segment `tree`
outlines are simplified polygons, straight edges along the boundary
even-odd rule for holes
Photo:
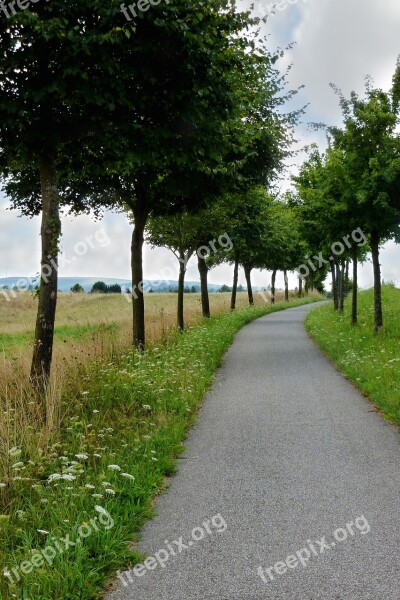
[[[345,292],[345,276],[349,259],[353,257],[355,274],[358,260],[366,253],[348,234],[358,226],[351,203],[356,193],[357,183],[343,151],[334,137],[334,143],[330,145],[326,153],[322,155],[315,149],[301,167],[299,175],[294,179],[299,195],[296,202],[299,210],[301,235],[305,242],[303,274],[308,273],[306,277],[306,291],[311,281],[312,286],[317,284],[320,291],[323,290],[323,283],[329,267],[332,277],[332,295],[335,309],[343,311]],[[356,318],[356,288],[353,297],[353,318]],[[335,253],[336,244],[339,248],[339,255]],[[346,244],[342,244],[341,240],[346,240]]]
[[[400,183],[400,138],[397,130],[400,120],[400,60],[395,73],[391,90],[387,93],[373,87],[371,79],[367,77],[365,97],[361,100],[354,91],[347,100],[338,89],[332,86],[339,96],[343,115],[344,129],[330,128],[331,142],[327,152],[322,156],[316,151],[304,165],[295,181],[303,203],[302,208],[307,240],[311,249],[321,248],[325,256],[330,256],[330,247],[343,238],[347,247],[338,258],[333,256],[329,259],[332,275],[332,288],[335,308],[343,310],[349,261],[353,261],[353,278],[352,323],[357,324],[357,262],[365,256],[366,248],[354,239],[353,233],[359,231],[362,236],[368,235],[374,269],[374,299],[375,329],[379,330],[383,325],[379,252],[380,244],[390,238],[399,239],[400,205],[398,190]],[[353,243],[346,244],[352,230]]]
[[[257,79],[263,59],[248,53],[253,44],[245,32],[253,22],[247,13],[237,13],[234,3],[223,0],[194,0],[189,4],[184,0],[177,0],[172,4],[154,6],[153,10],[141,14],[135,25],[135,34],[137,74],[135,80],[138,90],[138,98],[126,120],[132,124],[132,132],[126,147],[126,161],[121,170],[121,164],[115,165],[113,185],[116,196],[129,210],[133,216],[134,226],[132,237],[132,269],[133,331],[135,344],[140,349],[144,347],[145,337],[142,254],[145,228],[150,216],[161,216],[179,211],[186,207],[197,208],[211,196],[215,197],[223,191],[225,180],[231,179],[238,161],[243,159],[243,136],[240,127],[245,99],[238,92],[238,85],[243,92],[245,77],[251,81]]]
[[[99,281],[92,285],[91,293],[98,293],[107,294],[108,292],[108,286],[103,281]]]
[[[285,289],[285,300],[289,302],[288,271],[294,271],[301,262],[304,255],[304,250],[300,228],[300,215],[297,207],[290,203],[288,195],[283,197],[274,199],[269,208],[268,214],[269,224],[269,233],[267,241],[263,246],[263,266],[269,270],[272,270],[271,293],[271,302],[275,303],[275,284],[277,271],[283,271],[284,275]]]
[[[198,216],[192,215],[185,211],[179,214],[168,217],[154,217],[149,220],[147,240],[153,247],[165,247],[172,251],[179,262],[178,296],[177,317],[177,324],[180,331],[184,331],[184,298],[185,288],[184,284],[187,265],[197,248],[198,233],[198,228],[201,227],[201,221]],[[190,292],[190,287],[185,290]]]
[[[374,277],[374,313],[375,327],[377,331],[383,327],[383,315],[381,293],[381,273],[379,255],[381,243],[389,239],[400,240],[400,199],[398,191],[400,184],[400,138],[397,129],[400,122],[400,59],[393,78],[393,84],[389,93],[374,87],[371,80],[367,77],[365,97],[361,100],[354,91],[348,101],[339,92],[345,127],[343,134],[339,136],[341,148],[347,153],[350,167],[357,175],[359,188],[353,208],[362,229],[368,235],[372,254]]]
[[[231,221],[228,231],[233,247],[223,258],[234,265],[234,275],[231,300],[231,309],[235,310],[239,266],[242,265],[244,269],[247,287],[249,304],[254,305],[254,299],[251,278],[251,273],[254,268],[263,268],[262,259],[264,244],[268,243],[268,234],[270,233],[268,217],[268,207],[272,204],[272,199],[267,193],[264,187],[260,185],[252,188],[243,193],[231,196],[230,200],[232,208]]]
[[[154,19],[155,9],[141,16],[134,33],[138,48],[136,63],[147,67],[140,69],[139,77],[142,105],[137,106],[133,116],[135,127],[126,151],[127,161],[122,174],[117,170],[119,185],[116,189],[120,199],[133,215],[132,258],[134,341],[139,350],[144,347],[145,337],[142,254],[145,228],[150,216],[170,215],[185,208],[194,211],[210,204],[225,192],[240,189],[267,179],[272,169],[285,155],[289,139],[284,123],[292,122],[295,114],[283,118],[278,109],[292,94],[280,95],[283,79],[274,66],[277,58],[266,50],[265,40],[257,40],[257,32],[251,33],[251,26],[255,24],[248,13],[237,13],[235,3],[224,0],[194,0],[189,4],[184,0],[176,0],[173,5],[163,6],[164,19]],[[204,263],[198,264],[203,270],[202,299],[206,302],[204,282],[206,274]]]
[[[76,293],[84,293],[84,288],[78,283],[75,284],[75,285],[71,287],[71,292]]]
[[[118,109],[126,106],[132,88],[132,45],[122,28],[115,25],[122,19],[117,3],[107,5],[99,0],[81,0],[77,3],[55,0],[48,3],[37,3],[28,10],[18,11],[0,22],[0,172],[7,181],[5,190],[12,198],[14,208],[20,209],[25,216],[42,215],[41,236],[41,274],[38,311],[31,374],[32,383],[39,392],[44,392],[49,378],[52,358],[55,313],[57,300],[58,246],[61,233],[60,205],[69,205],[77,212],[85,208],[85,195],[80,180],[105,169],[109,155],[119,151],[120,141],[113,126],[119,114]],[[115,132],[106,142],[104,132],[111,129]]]

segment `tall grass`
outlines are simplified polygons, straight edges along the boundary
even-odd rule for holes
[[[375,403],[387,418],[400,425],[400,290],[391,285],[384,285],[382,295],[385,327],[383,331],[374,333],[374,308],[373,289],[359,294],[359,324],[353,328],[350,323],[350,301],[346,307],[343,315],[336,313],[329,304],[309,313],[306,323],[307,330],[337,366],[356,386],[363,393]]]

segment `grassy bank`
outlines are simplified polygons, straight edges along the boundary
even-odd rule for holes
[[[388,284],[383,289],[383,305],[385,324],[384,331],[374,334],[373,289],[360,293],[359,302],[359,324],[355,327],[350,326],[350,299],[348,302],[343,315],[337,314],[331,305],[324,306],[310,313],[306,323],[307,330],[345,376],[349,378],[356,386],[362,392],[375,403],[387,418],[400,426],[400,290]]]
[[[0,597],[36,600],[63,599],[80,600],[97,598],[107,578],[117,570],[135,564],[140,558],[127,548],[145,519],[151,517],[153,499],[164,486],[165,476],[175,472],[175,459],[182,450],[182,444],[224,353],[231,343],[236,332],[245,324],[266,313],[302,304],[305,300],[268,307],[264,306],[241,310],[205,321],[181,335],[170,336],[168,341],[142,354],[128,353],[107,364],[98,363],[82,378],[80,389],[62,397],[61,428],[57,436],[44,437],[40,425],[29,424],[29,435],[24,437],[18,426],[21,422],[18,405],[8,408],[8,443],[1,457],[2,474],[0,480],[0,564],[4,573],[0,579]]]

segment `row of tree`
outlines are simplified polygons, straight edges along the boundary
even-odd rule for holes
[[[184,327],[184,283],[188,261],[197,254],[198,269],[201,285],[201,297],[203,316],[210,317],[210,305],[208,293],[208,272],[214,267],[223,263],[232,264],[234,273],[232,287],[225,290],[231,292],[231,309],[235,310],[239,268],[243,268],[246,280],[249,302],[250,306],[254,304],[254,300],[251,276],[254,269],[272,271],[271,287],[266,280],[266,287],[270,287],[271,303],[275,302],[275,286],[277,271],[283,271],[285,281],[285,298],[289,300],[288,272],[295,271],[304,260],[308,246],[302,234],[301,214],[298,204],[292,201],[293,195],[289,194],[282,197],[273,196],[264,186],[258,185],[243,191],[222,196],[214,202],[213,206],[195,214],[183,211],[171,216],[155,216],[150,218],[146,230],[146,240],[154,247],[165,247],[172,251],[179,264],[178,309],[178,326],[182,331]],[[323,284],[326,274],[321,272],[305,278],[305,294],[311,287],[323,292]],[[303,293],[303,279],[299,277],[299,296]],[[217,239],[229,240],[229,244],[217,245]],[[201,251],[203,248],[209,250],[206,257]]]
[[[400,116],[400,59],[394,72],[392,88],[387,92],[375,87],[370,78],[366,78],[366,90],[363,99],[354,92],[348,100],[333,86],[339,97],[343,115],[343,127],[328,128],[329,147],[324,154],[313,148],[309,158],[302,166],[299,176],[294,178],[298,194],[291,201],[298,206],[301,216],[302,236],[309,246],[310,256],[321,253],[325,259],[322,268],[325,272],[327,263],[332,273],[332,286],[335,308],[342,310],[349,279],[349,264],[352,263],[352,323],[357,324],[357,296],[358,262],[364,260],[369,251],[372,255],[374,278],[374,298],[375,330],[383,328],[383,316],[381,290],[380,245],[389,240],[400,241],[400,138],[399,134]],[[333,254],[331,249],[340,243],[344,246],[339,256]]]
[[[0,21],[0,173],[13,206],[27,216],[41,215],[41,276],[31,379],[36,390],[44,393],[50,376],[57,295],[58,259],[62,209],[74,214],[87,212],[99,217],[104,209],[124,211],[133,224],[131,251],[133,324],[133,341],[140,351],[145,345],[143,245],[146,238],[152,245],[169,247],[179,260],[178,327],[184,329],[183,307],[187,261],[197,252],[203,315],[210,316],[207,281],[209,268],[224,261],[234,265],[231,307],[235,309],[239,266],[244,268],[250,304],[254,303],[251,281],[252,269],[272,270],[271,296],[274,302],[276,272],[284,271],[288,298],[287,273],[321,252],[330,258],[310,270],[304,285],[321,289],[329,267],[332,273],[335,305],[343,307],[348,261],[353,259],[354,290],[356,286],[356,264],[365,251],[353,240],[342,257],[330,257],[331,244],[359,227],[367,234],[374,261],[377,329],[381,326],[379,243],[397,235],[399,220],[399,183],[400,161],[397,134],[400,93],[400,66],[396,71],[392,90],[388,94],[367,85],[367,99],[341,97],[345,128],[330,130],[330,146],[325,156],[314,151],[296,179],[297,192],[277,199],[268,191],[290,153],[293,128],[303,111],[284,114],[283,106],[296,92],[286,90],[286,81],[275,65],[281,53],[271,53],[248,12],[238,12],[234,0],[180,0],[159,4],[128,23],[122,18],[118,1],[82,0],[77,4],[56,0],[39,4]],[[227,234],[233,244],[220,248],[215,245],[207,258],[196,251]]]
[[[185,210],[189,216],[207,210],[211,215],[220,198],[232,194],[245,199],[248,190],[271,183],[290,149],[292,127],[300,113],[283,114],[282,107],[295,92],[284,92],[285,80],[275,66],[280,54],[270,53],[249,12],[238,12],[234,0],[180,0],[159,4],[128,23],[121,14],[119,0],[81,0],[75,3],[54,0],[48,3],[38,3],[0,22],[0,169],[6,194],[11,198],[13,207],[28,216],[41,215],[41,276],[31,380],[37,392],[45,392],[51,369],[57,293],[58,254],[61,231],[60,210],[100,215],[103,209],[125,210],[133,222],[132,259],[133,340],[137,348],[144,349],[145,333],[143,286],[143,245],[148,221]]]

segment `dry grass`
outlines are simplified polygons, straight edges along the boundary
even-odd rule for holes
[[[85,363],[100,359],[109,360],[129,349],[132,342],[132,307],[125,297],[118,295],[98,295],[62,293],[59,297],[56,321],[54,356],[54,373],[59,380],[63,380],[76,370],[81,371]],[[32,352],[33,334],[37,308],[37,301],[29,294],[24,293],[8,302],[0,295],[0,379],[4,396],[4,388],[18,390],[27,380]],[[176,325],[176,294],[147,294],[145,298],[146,310],[146,331],[148,344],[160,343]],[[202,318],[199,294],[186,294],[185,299],[185,322],[188,327],[200,322]],[[215,316],[228,312],[230,308],[230,294],[210,294],[211,312]],[[245,308],[248,304],[247,293],[238,293],[237,308]],[[256,293],[255,298],[256,306],[265,304],[263,297]],[[283,301],[283,294],[277,294],[277,302]]]
[[[119,344],[125,347],[131,343],[131,330],[132,306],[122,295],[98,295],[63,293],[59,297],[56,322],[56,332],[55,347],[56,357],[62,358],[66,355],[77,354],[76,345],[83,338],[86,347],[91,338],[98,345],[102,333],[118,332]],[[30,353],[38,302],[28,294],[20,294],[8,302],[0,295],[0,350],[7,359],[20,358]],[[176,324],[176,294],[147,294],[145,298],[146,306],[146,326],[148,342],[153,343],[158,341]],[[201,320],[200,294],[186,294],[185,299],[185,320],[187,325],[191,325]],[[230,304],[230,294],[210,294],[212,315],[217,315],[228,311]],[[238,293],[237,308],[247,307],[247,293]],[[265,303],[259,294],[255,294],[256,306]]]
[[[32,350],[32,342],[37,306],[37,301],[28,294],[20,294],[9,302],[0,298],[0,480],[9,461],[5,460],[9,449],[15,446],[38,447],[45,449],[49,440],[53,440],[63,416],[60,411],[68,405],[66,399],[79,397],[90,375],[94,363],[108,363],[129,350],[132,342],[131,326],[132,318],[132,305],[121,295],[110,296],[60,293],[57,315],[52,377],[46,400],[39,401],[33,394],[28,379]],[[158,344],[176,329],[176,294],[149,294],[145,296],[146,306],[146,323],[148,345]],[[185,299],[185,325],[194,325],[202,320],[199,294],[186,294]],[[211,294],[210,298],[212,315],[219,315],[230,311],[230,294]],[[237,303],[238,308],[248,306],[247,294],[239,293]],[[266,304],[260,294],[255,294],[256,305]],[[276,301],[283,301],[282,295]]]

